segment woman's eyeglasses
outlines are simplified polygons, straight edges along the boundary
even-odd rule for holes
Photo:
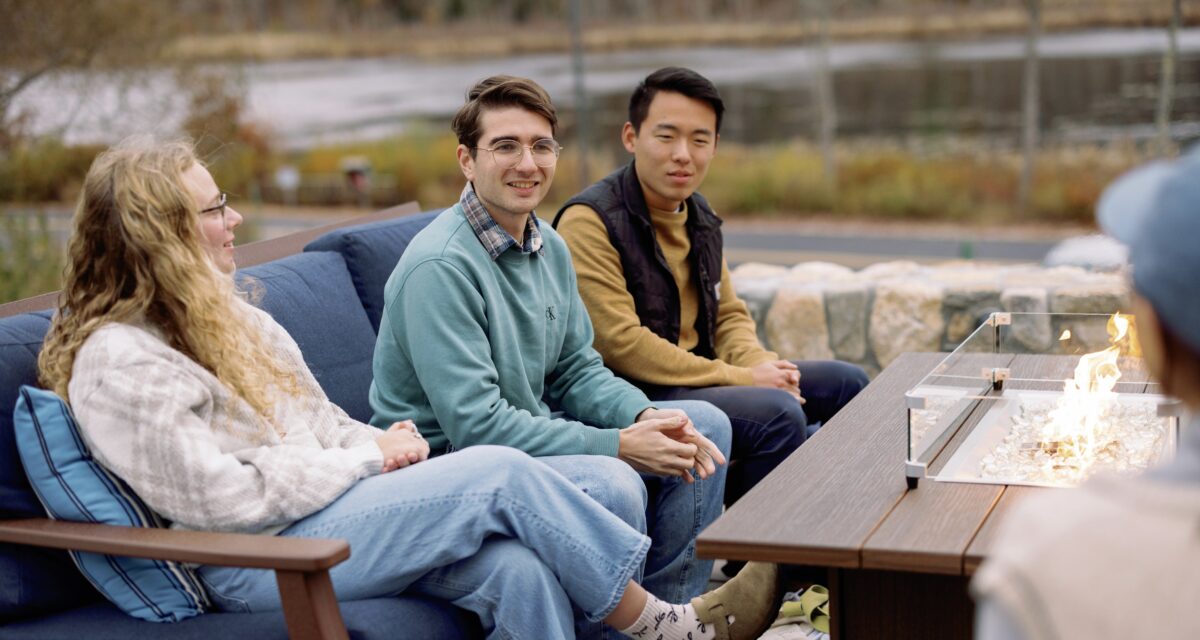
[[[221,192],[218,197],[217,204],[207,208],[201,209],[199,213],[202,214],[214,212],[218,212],[223,219],[227,203],[227,195],[225,192]]]

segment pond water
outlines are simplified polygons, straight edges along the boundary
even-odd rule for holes
[[[217,68],[234,78],[247,98],[247,117],[267,128],[281,145],[298,149],[323,142],[384,137],[423,121],[442,129],[474,80],[499,72],[532,77],[548,89],[564,114],[564,140],[574,144],[571,59],[557,54],[436,62],[406,58],[278,62]],[[967,41],[933,43],[891,42],[837,42],[830,49],[839,137],[924,138],[946,134],[980,135],[998,145],[1017,143],[1021,121],[1023,38],[1010,36]],[[814,51],[808,46],[758,48],[699,48],[588,54],[585,65],[594,144],[615,148],[630,89],[648,72],[665,65],[687,65],[712,78],[724,94],[729,112],[722,133],[726,140],[754,143],[812,136],[815,129],[813,83]],[[1161,58],[1168,39],[1163,30],[1120,30],[1045,35],[1041,42],[1042,139],[1052,142],[1093,141],[1152,136]],[[20,98],[17,106],[29,110],[34,130],[60,132],[70,142],[109,142],[137,130],[169,133],[178,127],[183,108],[174,75],[148,74],[129,84],[104,75],[63,74],[40,82]],[[1182,30],[1171,134],[1179,141],[1200,137],[1200,28]]]

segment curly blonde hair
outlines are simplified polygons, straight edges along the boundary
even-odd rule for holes
[[[38,361],[41,383],[65,399],[76,355],[89,336],[106,323],[144,321],[161,330],[169,345],[197,362],[250,405],[266,424],[272,424],[277,393],[297,394],[300,387],[296,373],[286,368],[249,317],[237,309],[241,293],[230,276],[219,271],[202,245],[198,204],[184,182],[183,174],[199,161],[190,142],[157,142],[140,137],[127,140],[100,154],[89,168],[75,212],[62,293]]]

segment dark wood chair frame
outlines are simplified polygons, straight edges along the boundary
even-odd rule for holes
[[[298,640],[342,640],[348,637],[329,574],[331,568],[349,558],[351,549],[345,540],[293,538],[248,534],[218,533],[136,528],[100,524],[59,521],[46,518],[0,520],[0,542],[190,563],[270,569],[275,571],[289,637]],[[251,243],[235,249],[238,267],[252,266],[300,252],[313,239],[338,228],[383,220],[419,212],[417,203],[411,202],[378,212],[274,239]],[[0,305],[0,318],[50,308],[56,303],[58,291]]]

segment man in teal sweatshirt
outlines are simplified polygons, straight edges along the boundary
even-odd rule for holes
[[[452,125],[458,137],[457,157],[467,182],[459,202],[442,213],[412,240],[385,287],[385,306],[374,357],[370,398],[375,426],[387,426],[401,417],[414,420],[436,454],[479,444],[507,445],[541,458],[614,513],[653,538],[642,584],[668,602],[684,602],[704,591],[712,563],[694,558],[695,536],[720,514],[731,428],[725,415],[708,403],[693,401],[651,403],[640,390],[609,372],[592,346],[593,328],[578,293],[570,252],[556,232],[532,213],[550,187],[560,148],[555,139],[556,115],[546,91],[530,80],[497,75],[473,86]]]

